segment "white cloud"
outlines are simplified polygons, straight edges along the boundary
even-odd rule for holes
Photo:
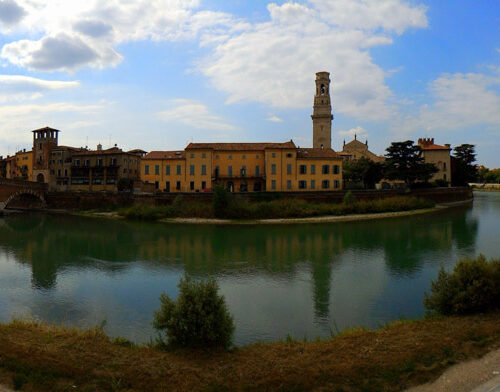
[[[364,138],[364,139],[368,138],[368,131],[362,127],[361,126],[357,126],[357,127],[349,129],[350,130],[341,130],[340,129],[339,134],[344,137],[348,137],[348,142],[349,141],[351,141],[349,139],[354,139],[356,136],[358,139]]]
[[[194,39],[207,29],[216,29],[221,26],[225,26],[232,31],[231,25],[241,28],[230,14],[203,10],[199,10],[200,0],[111,0],[104,2],[96,0],[83,1],[75,0],[47,0],[43,2],[35,2],[31,0],[17,0],[17,6],[23,10],[23,16],[11,30],[42,36],[37,40],[23,40],[11,42],[3,47],[1,56],[14,64],[40,71],[74,70],[84,66],[101,67],[114,66],[122,60],[122,56],[115,50],[116,45],[126,42],[140,40],[172,40]]]
[[[21,7],[13,0],[0,0],[0,29],[4,26],[8,28],[20,22],[25,15],[25,10]]]
[[[198,69],[211,79],[213,86],[229,95],[228,102],[255,101],[283,108],[297,108],[311,105],[314,88],[314,72],[325,70],[332,72],[332,100],[335,111],[366,120],[388,120],[396,110],[389,102],[393,94],[385,83],[386,73],[372,61],[369,51],[369,47],[392,44],[390,31],[400,34],[409,28],[428,26],[423,6],[411,7],[403,0],[385,0],[376,2],[363,0],[312,0],[308,3],[302,4],[288,2],[280,6],[272,3],[268,6],[270,21],[256,24],[241,32],[229,35],[223,39],[219,38],[212,54],[199,63]],[[342,10],[341,14],[334,17],[331,13],[331,9]],[[392,21],[386,20],[386,15],[391,15]]]
[[[226,131],[230,131],[236,128],[232,125],[227,123],[219,116],[212,114],[207,107],[207,106],[199,102],[185,99],[176,99],[171,102],[173,107],[157,113],[159,119],[167,123],[174,122],[182,123],[191,127],[199,129]]]
[[[58,81],[46,80],[20,75],[0,75],[0,103],[3,103],[11,101],[18,101],[39,98],[44,92],[78,87],[81,84],[77,81]]]
[[[429,84],[430,95],[434,102],[420,107],[418,115],[404,117],[395,127],[395,131],[406,133],[423,130],[429,131],[462,129],[475,126],[483,125],[499,127],[500,123],[500,80],[500,73],[496,73],[491,74],[469,73],[444,74]]]
[[[279,123],[283,122],[283,119],[279,118],[281,117],[274,116],[272,116],[266,119],[269,121]]]

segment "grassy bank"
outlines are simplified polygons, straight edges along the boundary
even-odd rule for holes
[[[16,321],[6,325],[0,325],[0,382],[27,391],[271,391],[396,391],[435,379],[447,367],[459,361],[480,356],[492,349],[500,347],[500,312],[483,315],[435,318],[396,322],[376,331],[362,330],[349,331],[323,341],[308,342],[288,340],[284,342],[265,344],[255,344],[225,352],[210,352],[188,351],[166,352],[154,348],[136,347],[121,339],[111,339],[98,329],[82,332],[33,323]]]
[[[411,197],[395,197],[366,201],[351,201],[338,204],[313,203],[297,199],[284,199],[268,201],[254,202],[238,199],[230,200],[221,217],[227,219],[242,219],[246,220],[261,219],[298,218],[321,216],[339,216],[344,215],[408,211],[434,207],[434,202],[424,199]],[[138,205],[118,210],[118,214],[129,219],[156,220],[168,218],[215,218],[216,215],[212,204],[176,199],[171,205],[162,206]]]

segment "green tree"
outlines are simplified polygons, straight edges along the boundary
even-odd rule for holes
[[[419,180],[427,182],[438,169],[434,164],[429,163],[425,163],[421,153],[421,148],[413,143],[413,141],[409,140],[402,142],[393,142],[386,150],[386,161],[384,167],[384,177],[385,177],[391,180],[401,180],[410,185]]]
[[[217,218],[222,218],[226,216],[229,203],[229,197],[227,191],[222,184],[216,183],[214,187],[213,200],[212,199],[213,209],[214,213]]]
[[[452,180],[454,185],[463,186],[467,185],[467,184],[476,180],[478,173],[477,167],[473,164],[476,161],[475,146],[470,144],[463,144],[454,148],[455,168]]]
[[[218,286],[214,278],[206,281],[195,281],[186,275],[180,282],[178,286],[180,290],[178,298],[174,300],[164,293],[160,297],[161,309],[154,314],[153,326],[160,331],[166,331],[167,341],[171,347],[210,348],[227,348],[231,347],[234,328],[233,319],[228,310],[223,296],[218,294]]]
[[[348,182],[362,182],[365,188],[374,188],[375,184],[383,178],[383,165],[380,163],[376,163],[369,159],[364,157],[357,160],[348,161],[343,164],[343,178]]]

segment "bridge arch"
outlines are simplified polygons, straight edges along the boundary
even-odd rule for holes
[[[2,203],[0,203],[0,210],[7,208],[10,202],[15,199],[24,195],[28,195],[33,196],[37,198],[41,201],[42,205],[42,207],[46,207],[46,202],[44,194],[40,192],[30,189],[21,189],[13,193]]]

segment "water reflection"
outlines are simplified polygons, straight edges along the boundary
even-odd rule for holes
[[[185,271],[194,275],[216,274],[237,319],[237,333],[250,335],[259,329],[262,337],[276,338],[294,330],[266,332],[265,328],[299,328],[309,323],[312,327],[299,332],[320,334],[331,326],[332,319],[343,320],[341,327],[352,323],[370,323],[373,311],[388,317],[395,314],[387,309],[387,292],[402,297],[415,288],[395,287],[402,282],[415,282],[436,271],[439,266],[455,262],[455,254],[474,254],[480,216],[469,207],[409,218],[329,225],[257,226],[196,226],[143,223],[58,215],[35,214],[10,216],[0,221],[0,264],[13,258],[21,265],[30,269],[32,286],[43,298],[31,293],[33,306],[39,303],[41,318],[53,319],[54,314],[63,315],[67,320],[106,317],[120,309],[141,321],[133,327],[148,331],[152,311],[157,305],[158,292],[164,289],[175,294],[178,277]],[[424,281],[417,285],[419,291],[412,298],[418,298],[420,310]],[[77,305],[79,296],[87,298],[86,308]],[[60,296],[62,292],[69,294],[51,305],[52,296]],[[250,341],[253,337],[244,335],[239,341]],[[277,327],[275,318],[286,319]],[[426,272],[426,262],[432,265],[431,272]],[[27,287],[20,287],[25,296]],[[58,280],[65,278],[61,288]]]

